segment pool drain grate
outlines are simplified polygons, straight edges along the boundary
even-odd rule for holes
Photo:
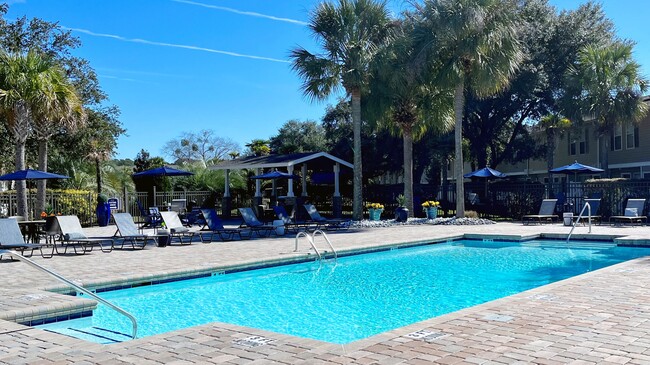
[[[439,332],[435,332],[427,330],[422,330],[414,332],[404,335],[404,337],[412,339],[421,340],[423,340],[429,342],[449,336],[450,335],[445,333]]]
[[[260,336],[251,336],[246,338],[238,339],[233,340],[233,344],[246,347],[256,347],[263,346],[273,341],[272,339],[267,338]]]

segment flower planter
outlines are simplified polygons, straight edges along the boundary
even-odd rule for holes
[[[436,207],[430,207],[425,209],[427,219],[436,219],[438,215],[438,208]]]
[[[107,203],[100,203],[97,205],[96,212],[98,224],[98,225],[102,227],[108,226],[108,225],[110,221],[110,205]]]
[[[369,211],[369,220],[374,221],[379,221],[381,218],[381,214],[383,211],[383,209],[376,209],[370,208]]]
[[[409,210],[405,207],[398,207],[395,211],[395,220],[398,222],[406,222],[408,219]]]

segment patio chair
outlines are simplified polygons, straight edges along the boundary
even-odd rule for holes
[[[278,219],[282,221],[284,225],[285,230],[297,232],[302,229],[309,230],[310,227],[315,228],[319,225],[313,222],[300,221],[300,222],[292,218],[287,212],[284,206],[274,206],[273,209]]]
[[[154,237],[149,236],[145,234],[140,233],[137,226],[134,221],[130,213],[114,213],[112,216],[117,228],[115,235],[121,239],[120,249],[124,248],[125,243],[130,242],[132,249],[144,249],[148,240],[155,241]]]
[[[14,250],[26,257],[32,257],[34,250],[39,250],[43,258],[50,258],[53,256],[54,250],[47,256],[42,249],[49,246],[46,244],[29,244],[25,243],[23,235],[16,220],[11,218],[0,219],[0,250]]]
[[[114,242],[114,237],[87,237],[83,231],[81,224],[77,216],[73,215],[68,216],[57,216],[56,218],[61,234],[61,239],[60,244],[64,249],[63,254],[67,253],[68,248],[72,247],[75,254],[82,255],[93,250],[94,246],[99,246],[101,251],[107,253],[112,251]],[[54,249],[58,255],[60,254],[59,250],[55,242]],[[107,249],[103,243],[110,243],[110,245]],[[77,247],[81,248],[81,252],[77,251]]]
[[[321,215],[313,204],[303,204],[304,207],[313,222],[317,223],[317,228],[323,227],[327,229],[348,229],[351,222],[349,219],[341,219],[337,218],[331,219],[326,218]]]
[[[161,217],[163,222],[167,228],[170,232],[171,237],[170,244],[171,244],[174,238],[178,238],[181,245],[186,244],[191,244],[194,237],[196,233],[191,231],[186,227],[184,226],[179,217],[177,212],[171,211],[165,212],[160,212]],[[184,238],[188,238],[190,240],[188,242],[184,242]],[[203,239],[199,234],[199,237],[203,243]]]
[[[249,228],[260,237],[269,237],[271,234],[276,232],[276,227],[272,225],[263,224],[257,217],[251,208],[238,208],[239,211],[244,221],[244,223],[239,227],[245,227]]]
[[[534,215],[524,215],[522,218],[522,222],[525,226],[531,222],[539,223],[548,222],[552,223],[555,219],[559,220],[559,216],[555,214],[555,210],[558,199],[544,199],[541,204],[539,210],[538,214]]]
[[[610,216],[610,224],[624,223],[628,223],[632,224],[637,223],[641,224],[647,222],[647,217],[644,215],[646,199],[628,199],[624,211],[624,215],[614,216]]]
[[[137,204],[140,211],[140,215],[143,217],[144,221],[142,228],[156,228],[161,226],[162,220],[159,212],[157,207],[152,207],[146,210],[138,200]]]
[[[214,235],[217,234],[222,241],[231,241],[236,235],[240,239],[250,239],[252,235],[252,230],[248,229],[234,228],[225,228],[221,220],[213,208],[202,208],[200,210],[202,214],[209,232],[205,232],[210,235],[210,241],[213,241]]]

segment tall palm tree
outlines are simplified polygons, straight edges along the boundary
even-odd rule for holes
[[[361,96],[369,81],[369,68],[372,61],[392,32],[391,22],[385,1],[363,0],[340,0],[335,4],[323,1],[311,14],[309,27],[323,49],[323,54],[313,54],[300,46],[292,51],[293,68],[304,81],[303,88],[305,95],[313,99],[324,99],[331,95],[340,84],[351,98],[352,107],[354,159],[353,198],[353,219],[360,220],[363,214],[362,199],[361,106]]]
[[[25,169],[25,144],[32,131],[34,117],[41,114],[45,110],[56,110],[59,99],[60,82],[65,79],[61,70],[48,59],[34,52],[30,52],[26,54],[10,54],[3,52],[0,55],[0,114],[8,129],[12,132],[15,142],[15,166],[17,170]],[[16,188],[18,197],[17,202],[18,215],[27,217],[27,194],[25,181],[17,181]]]
[[[435,86],[429,72],[425,72],[413,46],[413,22],[410,14],[405,14],[392,42],[382,50],[374,64],[370,92],[367,104],[370,117],[375,117],[381,126],[388,128],[394,133],[402,136],[403,144],[403,172],[404,194],[406,205],[410,215],[414,212],[413,199],[413,143],[420,139],[427,131],[444,132],[453,128],[452,95],[450,90],[439,90]]]
[[[434,62],[440,85],[454,87],[455,151],[455,161],[454,170],[456,182],[456,217],[463,217],[465,208],[464,204],[462,130],[462,125],[466,93],[471,92],[480,97],[491,95],[505,88],[523,58],[517,38],[513,10],[517,3],[509,0],[425,0],[424,6],[418,7],[423,19],[416,33],[416,39],[423,54]],[[439,65],[443,65],[438,72]]]
[[[54,85],[54,94],[56,101],[35,112],[32,128],[38,142],[39,147],[38,154],[38,169],[42,171],[47,171],[48,167],[48,140],[54,135],[61,132],[64,129],[69,130],[73,130],[85,122],[85,113],[82,106],[82,103],[73,86],[68,80],[63,78],[63,74],[61,72]],[[39,180],[37,184],[36,211],[45,211],[46,186],[48,180]]]
[[[595,120],[599,135],[603,141],[600,158],[601,166],[605,171],[606,176],[609,176],[608,161],[610,146],[610,135],[615,127],[625,122],[639,122],[646,114],[649,108],[641,98],[648,89],[648,80],[641,75],[640,65],[632,58],[633,44],[626,42],[616,42],[606,46],[586,46],[579,53],[576,65],[569,69],[567,80],[567,92],[564,101],[564,111],[577,120],[591,119]]]

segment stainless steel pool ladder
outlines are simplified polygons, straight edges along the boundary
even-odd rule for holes
[[[79,285],[57,273],[11,250],[0,250],[0,255],[10,254],[13,257],[45,273],[70,286],[76,290],[85,294],[91,297],[95,300],[105,305],[130,319],[132,323],[132,339],[136,339],[138,327],[136,318],[128,312],[117,306],[98,296],[87,289]]]
[[[334,255],[334,259],[336,260],[338,256],[337,252],[334,248],[325,232],[317,228],[311,235],[309,233],[302,231],[297,234],[295,240],[295,247],[294,252],[298,252],[298,242],[300,237],[306,237],[312,248],[317,254],[319,260],[322,260],[322,256],[315,244],[315,238],[319,233],[323,237],[328,245],[332,251]]]
[[[588,233],[591,233],[591,207],[589,203],[590,202],[585,202],[585,204],[573,225],[567,237],[566,242],[567,243],[568,243],[571,237],[573,231],[583,216],[583,213],[587,210],[588,221],[588,225],[589,229]]]

